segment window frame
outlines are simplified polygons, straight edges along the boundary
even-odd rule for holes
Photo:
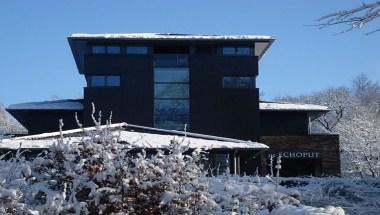
[[[222,88],[225,89],[254,89],[256,88],[255,77],[253,76],[235,76],[227,75],[222,77]],[[241,81],[238,79],[245,79],[243,78],[248,78],[250,79],[242,82],[235,82],[237,81]],[[232,79],[228,81],[226,79]]]
[[[87,77],[89,77],[89,80],[88,87],[93,88],[116,88],[121,86],[121,76],[119,75],[91,75]],[[107,80],[111,77],[118,77],[119,80],[118,85],[109,85],[109,81]],[[93,78],[99,78],[102,77],[104,78],[102,82],[103,82],[103,84],[94,86],[94,83]]]
[[[125,49],[127,55],[148,55],[149,53],[149,48],[148,46],[136,45],[127,45]],[[139,48],[143,48],[145,51],[142,52],[138,51],[132,51],[129,49],[135,50],[139,50]]]
[[[223,46],[222,48],[221,46],[221,51],[220,51],[222,56],[251,56],[255,53],[253,53],[254,48],[251,46]],[[247,53],[243,53],[245,52],[241,51],[245,49],[249,50],[248,51]],[[229,50],[227,49],[231,49],[232,52],[225,52],[225,50]]]

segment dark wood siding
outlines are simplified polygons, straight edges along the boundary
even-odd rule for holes
[[[85,120],[88,125],[91,125],[90,112],[91,114],[91,103],[94,102],[98,110],[105,112],[113,111],[113,122],[122,122],[120,121],[148,126],[153,126],[153,59],[151,55],[86,55],[85,60],[85,76],[96,75],[120,75],[121,79],[121,87],[92,87],[85,88],[84,98],[85,112]]]
[[[256,140],[258,135],[257,131],[258,121],[258,89],[226,89],[222,88],[222,82],[223,76],[246,76],[248,75],[256,77],[258,69],[257,64],[257,58],[253,57],[239,57],[235,56],[229,57],[223,56],[201,55],[193,55],[190,59],[190,101],[191,131],[196,132],[245,139]]]

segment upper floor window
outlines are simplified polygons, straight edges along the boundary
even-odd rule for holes
[[[157,67],[188,67],[188,55],[186,54],[156,54],[154,57],[154,66]]]
[[[121,48],[120,46],[112,45],[107,45],[109,46],[103,45],[96,45],[92,46],[92,53],[95,54],[120,54],[121,52]]]
[[[248,56],[252,54],[252,51],[251,47],[237,46],[236,47],[232,46],[233,47],[223,47],[222,50],[222,55],[235,55]]]
[[[144,46],[127,46],[126,50],[127,54],[136,54],[141,55],[148,54],[148,47]]]
[[[120,76],[112,75],[108,76],[98,75],[94,76],[90,76],[89,81],[89,85],[92,87],[116,87],[120,86]]]
[[[107,53],[112,54],[120,54],[121,52],[121,47],[119,46],[107,46]]]
[[[224,76],[223,79],[222,84],[223,88],[255,88],[255,78],[251,76],[247,76],[243,77],[239,76]]]
[[[102,54],[106,53],[106,46],[102,45],[96,45],[92,46],[92,53],[95,54]]]

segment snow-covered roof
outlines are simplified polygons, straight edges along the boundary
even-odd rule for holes
[[[294,103],[276,102],[265,102],[261,101],[259,106],[260,110],[269,111],[298,111],[323,112],[330,111],[330,109],[326,106],[310,104],[298,104]]]
[[[131,148],[167,148],[169,145],[171,140],[175,139],[180,141],[192,148],[213,149],[267,149],[269,146],[256,142],[246,141],[228,138],[217,137],[206,135],[190,133],[186,138],[178,131],[172,131],[152,128],[153,131],[165,131],[173,134],[158,134],[142,132],[130,131],[124,130],[125,126],[135,126],[124,123],[118,123],[110,126],[115,137],[118,138],[119,142],[124,143]],[[59,136],[59,132],[53,132],[38,135],[34,135],[8,139],[2,140],[0,143],[0,148],[7,149],[16,149],[20,148],[37,149],[49,148],[52,145],[57,142]],[[74,130],[63,131],[64,142],[70,143],[79,142],[83,139],[78,134],[84,131],[81,129],[74,129]],[[92,131],[96,129],[94,126],[89,128],[85,128],[86,131]],[[136,126],[142,128],[147,128],[145,127]]]
[[[257,35],[212,35],[192,34],[188,34],[166,33],[115,33],[93,34],[81,33],[72,34],[69,38],[76,39],[134,39],[142,39],[147,40],[151,39],[156,40],[210,40],[265,40],[265,41],[269,40],[273,40],[273,36]]]
[[[66,99],[68,100],[56,100],[52,101],[34,102],[24,103],[14,104],[7,107],[7,110],[23,110],[27,109],[38,110],[83,110],[83,105],[81,101],[79,100],[72,100]]]

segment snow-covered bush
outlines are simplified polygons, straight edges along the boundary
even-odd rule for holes
[[[6,160],[4,155],[0,159],[0,214],[31,214],[35,215],[50,214],[201,214],[254,214],[258,213],[267,214],[272,212],[285,210],[290,211],[295,210],[310,211],[299,203],[299,192],[278,186],[276,180],[268,177],[263,184],[259,178],[234,176],[226,174],[214,177],[206,177],[207,172],[203,166],[204,160],[204,153],[200,150],[189,149],[186,142],[186,136],[182,139],[173,139],[167,149],[161,150],[157,149],[155,153],[147,153],[144,149],[138,150],[130,147],[129,143],[119,141],[119,135],[109,125],[111,120],[107,121],[107,126],[100,127],[101,116],[98,120],[94,119],[97,129],[90,131],[83,129],[83,136],[77,141],[67,141],[62,134],[60,138],[53,140],[55,144],[46,151],[41,153],[33,159],[25,159],[25,152],[19,151],[10,159]],[[336,209],[322,208],[318,212]]]

